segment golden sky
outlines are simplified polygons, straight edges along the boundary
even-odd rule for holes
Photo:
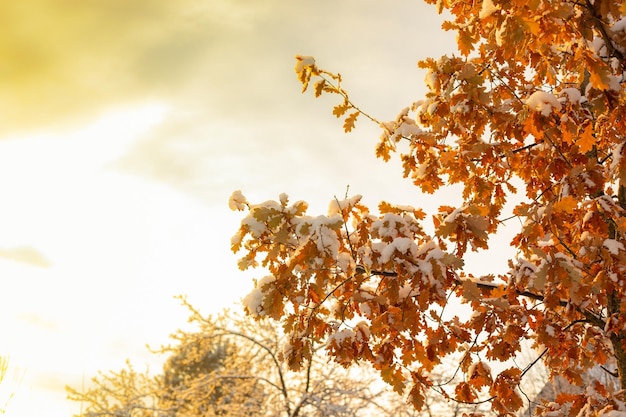
[[[172,296],[185,293],[202,312],[214,312],[237,301],[252,287],[251,274],[241,274],[229,249],[230,236],[236,231],[240,214],[229,212],[226,199],[238,188],[252,201],[274,199],[282,192],[310,201],[312,210],[323,211],[334,195],[344,195],[347,185],[373,206],[382,198],[402,204],[435,205],[437,200],[420,194],[401,178],[399,163],[384,164],[373,157],[379,129],[363,120],[349,136],[330,112],[335,102],[302,94],[293,70],[295,54],[314,55],[320,67],[341,72],[355,102],[382,120],[393,119],[401,109],[424,95],[423,74],[416,69],[417,59],[453,52],[453,35],[442,32],[434,8],[414,0],[320,0],[316,1],[246,0],[23,0],[0,2],[0,193],[0,278],[4,295],[0,308],[0,355],[9,355],[9,379],[0,388],[16,390],[6,416],[69,417],[79,406],[65,401],[65,384],[79,387],[84,376],[87,380],[99,370],[119,369],[127,358],[141,364],[153,358],[144,345],[166,343],[168,335],[185,323],[186,313]]]

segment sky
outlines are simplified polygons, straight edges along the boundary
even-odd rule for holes
[[[276,198],[283,192],[310,203],[312,213],[323,213],[334,195],[363,194],[365,203],[374,206],[381,200],[430,208],[458,197],[453,190],[427,197],[402,178],[397,158],[386,164],[373,156],[379,128],[364,120],[347,136],[331,112],[336,100],[303,95],[293,70],[296,54],[314,55],[319,66],[341,74],[354,102],[381,120],[392,120],[403,107],[424,96],[423,73],[417,69],[417,60],[454,52],[454,35],[440,30],[441,19],[433,7],[416,0],[281,1],[277,0],[107,0],[22,0],[0,3],[0,243],[0,281],[3,297],[0,307],[0,354],[9,358],[8,374],[0,387],[0,404],[13,391],[6,415],[24,417],[69,417],[80,405],[66,400],[65,385],[79,388],[100,370],[119,370],[127,359],[140,364],[156,360],[146,347],[167,343],[169,334],[185,325],[187,313],[173,296],[184,295],[201,311],[209,314],[231,306],[252,289],[254,273],[240,273],[228,246],[243,214],[229,212],[227,201],[233,190],[240,190],[254,203]],[[492,258],[474,264],[501,262]]]

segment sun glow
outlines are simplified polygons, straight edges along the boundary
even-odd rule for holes
[[[91,328],[90,317],[97,313],[87,309],[99,309],[92,300],[90,305],[81,300],[105,283],[127,278],[121,272],[136,273],[137,269],[124,254],[133,250],[130,242],[137,244],[153,225],[144,216],[151,199],[164,200],[159,189],[151,189],[141,181],[123,175],[110,168],[113,162],[126,154],[131,146],[164,120],[169,110],[165,105],[152,103],[136,107],[117,109],[104,114],[90,123],[73,130],[8,138],[0,141],[0,192],[4,200],[0,222],[0,276],[5,278],[1,284],[9,295],[0,306],[1,332],[15,336],[0,342],[0,357],[8,357],[8,372],[0,387],[0,411],[10,395],[14,393],[7,406],[7,415],[34,416],[45,410],[48,416],[66,416],[72,404],[64,403],[64,386],[77,370],[68,368],[84,363],[104,368],[113,365],[89,360],[93,348],[84,339],[95,340],[97,328]],[[81,359],[71,347],[86,345]],[[105,291],[99,291],[102,301],[113,296]],[[58,375],[60,364],[65,370],[63,375]],[[73,333],[75,326],[84,329]]]

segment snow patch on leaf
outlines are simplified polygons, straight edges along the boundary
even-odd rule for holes
[[[328,215],[331,216],[337,214],[341,215],[343,210],[347,208],[351,208],[358,204],[362,198],[362,195],[356,195],[349,198],[342,200],[334,199],[330,201],[328,211]]]
[[[483,0],[481,9],[479,13],[479,17],[480,19],[484,19],[488,17],[499,10],[500,10],[500,7],[495,5],[492,0]]]
[[[354,260],[350,254],[346,252],[340,252],[337,257],[337,266],[342,272],[346,273],[351,270],[355,269],[356,265]]]
[[[328,345],[331,345],[334,341],[338,345],[342,345],[346,341],[354,341],[356,336],[354,331],[350,329],[343,329],[331,334],[328,338]]]
[[[299,73],[305,69],[305,68],[315,66],[315,59],[311,56],[306,56],[296,55],[296,64],[295,69],[294,67],[295,72]]]
[[[580,103],[586,100],[582,95],[579,89],[575,88],[571,87],[573,88],[566,88],[562,90],[561,91],[562,95],[563,93],[567,99],[570,103]]]
[[[626,17],[622,17],[622,18],[614,23],[611,28],[614,32],[622,32],[626,31]]]
[[[539,90],[534,92],[531,96],[526,99],[526,105],[532,110],[540,113],[544,116],[549,116],[553,109],[560,111],[562,107],[560,103],[554,95],[550,93],[543,91]]]
[[[275,276],[269,275],[260,279],[256,284],[255,288],[247,295],[242,299],[242,303],[245,308],[251,315],[260,317],[265,315],[266,313],[263,309],[263,301],[265,293],[263,291],[263,287],[268,284],[276,280]]]
[[[620,242],[617,241],[613,239],[606,239],[603,243],[603,247],[607,248],[611,254],[616,256],[618,255],[620,250],[623,251],[625,250],[624,245]]]
[[[246,198],[240,190],[236,190],[230,195],[228,202],[229,208],[234,211],[236,210],[241,211],[246,209],[248,203]]]
[[[381,257],[381,262],[386,263],[391,260],[392,257],[396,251],[405,254],[409,254],[413,257],[416,252],[417,246],[413,240],[408,238],[402,237],[396,238],[388,245],[382,250]]]

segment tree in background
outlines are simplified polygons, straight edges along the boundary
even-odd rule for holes
[[[137,372],[128,360],[125,368],[117,372],[111,371],[107,373],[101,372],[91,380],[91,387],[85,391],[79,390],[69,387],[65,387],[69,400],[81,402],[81,411],[76,417],[162,417],[174,415],[168,411],[160,408],[159,403],[161,388],[157,380],[147,372]]]
[[[4,356],[0,356],[0,385],[4,381],[7,375],[8,366],[8,362],[9,362],[8,358]],[[14,394],[13,391],[5,394],[4,391],[2,396],[7,398],[0,398],[0,401],[2,401],[5,403],[0,403],[0,414],[5,414],[7,410],[7,407]]]
[[[160,409],[159,404],[160,387],[155,379],[147,372],[137,372],[128,361],[126,367],[118,372],[101,373],[97,376],[92,378],[92,387],[83,392],[66,386],[69,400],[81,402],[81,412],[76,416],[85,417],[146,417],[167,416],[171,415]]]
[[[462,188],[461,204],[440,206],[437,213],[426,213],[418,207],[382,202],[374,214],[357,196],[331,201],[328,215],[308,216],[305,201],[290,203],[284,193],[278,200],[253,205],[237,190],[228,201],[231,208],[248,212],[232,241],[232,250],[245,252],[238,265],[243,269],[261,265],[270,271],[246,298],[246,310],[254,316],[279,320],[290,338],[285,361],[296,370],[312,359],[314,347],[323,342],[336,362],[346,366],[367,360],[398,393],[405,393],[417,409],[423,408],[427,389],[436,389],[448,398],[465,403],[488,401],[498,415],[510,415],[523,407],[524,401],[518,385],[536,361],[523,368],[512,363],[527,340],[551,374],[582,386],[585,371],[599,365],[617,377],[618,384],[596,381],[582,393],[558,395],[554,401],[537,408],[537,414],[556,416],[567,406],[572,415],[626,415],[626,391],[626,249],[623,242],[626,231],[626,128],[625,105],[626,3],[615,0],[511,0],[427,0],[452,16],[442,27],[456,32],[459,55],[421,60],[418,65],[426,71],[427,96],[403,109],[394,121],[381,122],[355,105],[344,88],[341,76],[321,69],[312,57],[298,55],[295,70],[304,90],[312,87],[316,96],[331,94],[340,98],[332,113],[343,120],[346,133],[352,130],[358,117],[365,117],[380,125],[382,134],[375,153],[386,161],[398,152],[405,175],[426,194],[455,183]],[[489,241],[504,221],[519,223],[519,229],[511,244],[517,252],[506,270],[479,277],[463,270],[463,261],[470,251],[489,251]],[[450,355],[458,355],[462,380],[445,385],[435,385],[430,372]],[[460,299],[471,312],[459,314],[448,307],[452,300]],[[426,232],[426,214],[432,215],[432,233]]]
[[[240,348],[225,341],[218,335],[207,333],[207,329],[201,327],[200,331],[191,333],[179,331],[172,337],[179,343],[162,348],[159,352],[169,354],[164,366],[162,375],[158,378],[162,391],[159,397],[160,409],[175,410],[173,415],[180,416],[220,415],[233,416],[246,411],[251,415],[250,409],[256,410],[261,404],[263,390],[256,380],[249,378],[247,373],[239,373],[231,372],[231,364],[241,361]]]
[[[304,365],[305,371],[301,373],[289,371],[281,359],[284,354],[285,337],[275,323],[268,321],[255,321],[250,318],[227,310],[218,315],[205,317],[187,302],[183,301],[190,311],[189,321],[196,327],[196,331],[178,331],[172,337],[175,342],[156,351],[167,356],[162,373],[157,375],[135,371],[131,364],[119,372],[102,373],[92,380],[92,387],[83,392],[68,387],[69,399],[83,403],[85,407],[79,417],[136,417],[246,416],[299,417],[353,417],[373,415],[407,417],[414,417],[414,410],[398,400],[386,386],[377,384],[377,376],[359,369],[347,370],[337,364],[329,363],[327,357],[316,354]]]
[[[216,316],[205,317],[196,309],[185,301],[191,313],[190,321],[200,327],[197,333],[179,332],[174,336],[179,342],[173,350],[175,361],[169,360],[165,367],[165,375],[185,381],[182,388],[176,388],[174,397],[183,398],[185,402],[196,406],[195,411],[188,415],[205,415],[206,409],[196,408],[205,401],[209,404],[221,403],[223,412],[219,414],[216,409],[208,415],[248,416],[323,417],[328,416],[349,417],[368,416],[373,412],[377,415],[399,416],[411,411],[392,396],[386,387],[374,388],[377,379],[371,374],[357,369],[349,371],[329,362],[326,356],[314,353],[309,361],[303,365],[304,372],[298,373],[290,371],[282,359],[284,355],[285,338],[280,328],[274,322],[267,320],[256,321],[243,315],[227,310]],[[189,364],[195,364],[209,352],[221,349],[229,353],[222,356],[215,371],[207,372],[207,367],[200,372],[188,372]],[[207,400],[207,391],[218,392],[217,399]],[[167,407],[171,407],[172,403],[166,402]],[[173,351],[170,347],[163,352]]]

